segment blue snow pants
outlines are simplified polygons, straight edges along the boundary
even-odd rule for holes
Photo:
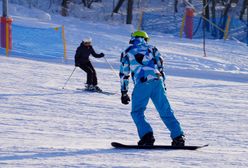
[[[132,97],[132,108],[131,115],[136,125],[140,139],[147,133],[149,132],[153,132],[153,131],[150,125],[146,120],[144,113],[145,110],[150,98],[155,106],[162,120],[170,132],[170,135],[172,139],[183,134],[182,127],[181,129],[180,124],[176,118],[175,119],[174,113],[170,106],[169,102],[167,98],[165,88],[164,90],[164,85],[162,80],[153,80],[143,83],[139,83],[135,85],[133,90]]]

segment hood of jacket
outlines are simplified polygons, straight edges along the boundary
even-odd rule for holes
[[[138,37],[139,38],[135,37],[133,37],[131,38],[129,43],[135,46],[142,45],[147,45],[147,43],[144,38]]]

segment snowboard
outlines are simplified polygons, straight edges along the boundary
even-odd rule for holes
[[[141,149],[158,150],[195,150],[200,148],[207,147],[208,145],[208,144],[200,146],[178,146],[164,145],[160,145],[146,146],[130,145],[128,145],[116,142],[112,142],[111,144],[114,148],[121,149]]]
[[[92,93],[98,93],[108,95],[114,95],[116,94],[111,92],[105,91],[96,91],[83,88],[78,88],[75,90],[78,90]]]

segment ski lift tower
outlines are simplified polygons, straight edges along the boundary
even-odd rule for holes
[[[6,48],[6,55],[8,55],[8,52],[11,48],[12,50],[12,18],[10,17],[8,17],[8,0],[3,0],[2,3],[2,12],[3,10],[2,16],[0,20],[0,34],[1,38],[0,39],[1,45],[0,45],[2,48]]]

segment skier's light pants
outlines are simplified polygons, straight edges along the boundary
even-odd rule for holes
[[[140,139],[141,138],[148,132],[153,132],[151,127],[150,125],[146,120],[145,115],[144,117],[144,112],[149,101],[149,98],[151,98],[162,120],[171,133],[171,135],[170,135],[172,139],[183,134],[183,132],[180,126],[180,124],[175,117],[174,114],[173,110],[172,110],[168,101],[162,80],[154,80],[143,83],[140,83],[136,84],[133,90],[132,97],[132,110],[131,115],[136,125]]]

